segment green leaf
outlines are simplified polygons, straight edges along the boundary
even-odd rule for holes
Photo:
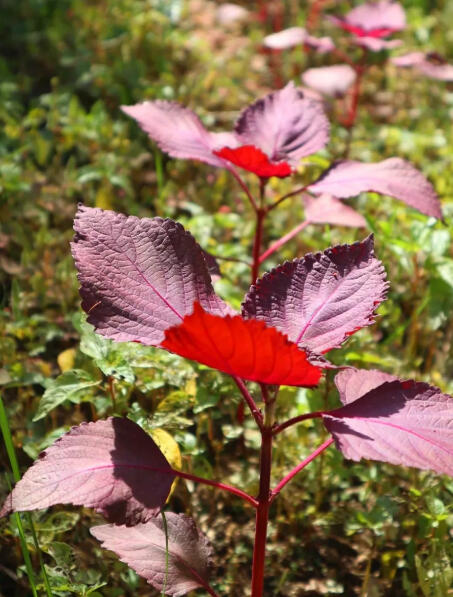
[[[84,391],[99,384],[99,380],[93,378],[90,374],[83,370],[76,369],[65,372],[52,381],[42,396],[37,413],[34,417],[33,421],[39,420],[46,416],[49,412],[65,401],[68,400],[78,403],[87,395]]]

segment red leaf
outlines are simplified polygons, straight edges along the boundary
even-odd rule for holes
[[[291,175],[291,167],[285,162],[271,162],[266,154],[256,147],[252,145],[245,145],[235,149],[225,147],[218,151],[213,152],[218,156],[227,160],[239,167],[253,173],[262,178],[268,178],[274,176],[281,178]]]
[[[193,520],[185,515],[168,512],[166,516],[168,537],[168,553],[166,549],[166,538],[161,516],[146,523],[131,527],[108,525],[102,525],[90,529],[91,534],[102,542],[103,547],[116,553],[121,559],[159,591],[166,587],[165,595],[179,597],[199,587],[209,587],[207,579],[211,568],[212,548],[207,539],[197,528]]]
[[[164,504],[174,479],[171,467],[151,437],[132,421],[125,418],[116,417],[91,423],[85,423],[73,428],[46,450],[25,474],[8,497],[1,511],[0,516],[4,516],[14,511],[25,511],[44,508],[63,503],[95,508],[111,522],[133,524],[144,522],[157,515]]]
[[[164,340],[160,346],[186,358],[191,359],[223,372],[249,380],[268,384],[302,386],[309,387],[314,386],[319,382],[321,371],[309,363],[305,351],[301,350],[282,333],[260,321],[253,320],[245,320],[240,316],[230,316],[220,317],[209,314],[196,302],[192,315],[186,316],[182,324],[166,330]]]

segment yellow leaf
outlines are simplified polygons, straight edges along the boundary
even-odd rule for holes
[[[110,186],[101,186],[96,194],[95,202],[95,206],[102,209],[113,210],[113,197]]]
[[[160,428],[151,430],[151,436],[169,463],[172,468],[181,469],[182,463],[182,456],[178,444],[168,432]],[[172,485],[167,501],[169,500],[175,488],[178,479],[175,479]]]
[[[76,350],[74,348],[70,348],[63,351],[59,354],[57,358],[57,362],[60,368],[61,372],[64,372],[74,368]]]

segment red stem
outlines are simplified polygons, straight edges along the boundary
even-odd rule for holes
[[[256,203],[247,186],[237,172],[232,168],[229,170],[234,177],[237,181],[246,195],[256,213],[258,211],[258,207]]]
[[[287,483],[291,481],[294,476],[295,476],[334,442],[334,438],[329,438],[311,454],[298,465],[291,470],[280,482],[271,493],[270,502],[272,502],[280,492]]]
[[[270,484],[273,434],[271,426],[265,426],[262,430],[262,439],[260,459],[260,483],[256,516],[255,538],[253,555],[252,578],[251,597],[262,597],[263,592],[266,542],[267,531],[270,501]]]
[[[258,504],[257,500],[245,492],[239,489],[220,482],[210,480],[187,473],[173,469],[171,469],[171,472],[178,477],[197,482],[220,489],[227,491],[237,496],[242,498],[256,508]],[[165,472],[163,468],[161,472]]]
[[[253,258],[252,271],[251,284],[253,285],[256,281],[258,277],[259,273],[260,259],[260,255],[263,232],[263,227],[264,219],[268,211],[264,208],[259,208],[256,213],[256,225],[254,242],[253,249]]]
[[[278,434],[287,428],[302,421],[315,418],[319,418],[323,416],[324,412],[322,410],[317,412],[312,412],[295,417],[288,420],[281,424],[274,427],[274,435]]]
[[[246,402],[249,407],[252,414],[258,426],[261,430],[263,426],[263,416],[259,408],[256,404],[253,398],[249,392],[242,379],[236,376],[232,376]]]
[[[311,223],[309,220],[304,221],[292,230],[270,246],[259,258],[259,262],[260,264],[268,257],[286,243],[294,237],[300,232],[307,226]]]

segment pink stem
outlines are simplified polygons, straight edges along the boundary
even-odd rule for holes
[[[324,413],[322,410],[317,412],[312,412],[295,417],[288,420],[281,424],[274,427],[274,435],[278,434],[287,428],[302,421],[315,418],[321,418]]]
[[[311,454],[298,465],[291,470],[280,482],[271,493],[270,503],[272,503],[275,498],[280,492],[287,483],[302,470],[312,461],[334,442],[334,438],[329,438]]]
[[[249,392],[242,379],[236,376],[232,376],[246,402],[249,407],[252,414],[259,428],[262,429],[263,425],[263,417],[261,412],[250,393]]]
[[[242,498],[256,508],[258,504],[257,500],[245,492],[239,489],[220,482],[210,480],[187,473],[173,469],[171,469],[171,472],[178,477],[197,482],[220,489],[227,491],[237,496]]]
[[[270,246],[259,258],[259,263],[262,263],[268,257],[286,243],[294,237],[311,223],[308,219],[297,226],[292,230]]]

